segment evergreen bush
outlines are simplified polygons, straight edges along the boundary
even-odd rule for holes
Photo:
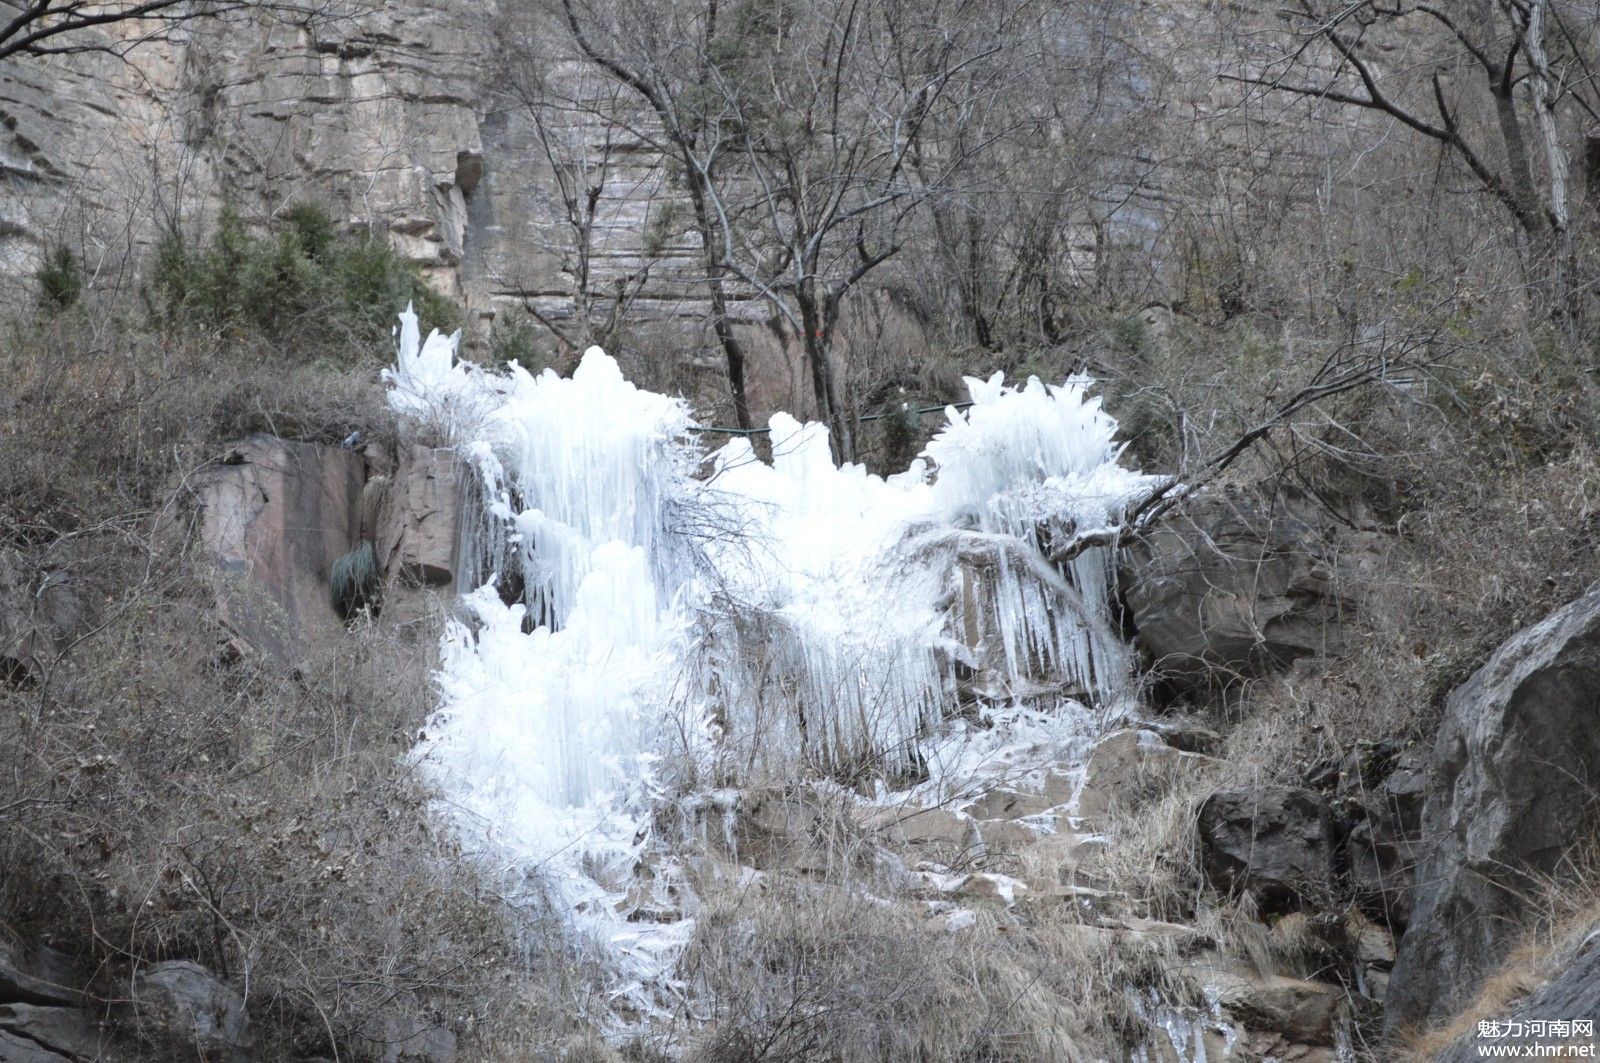
[[[423,328],[455,329],[461,315],[455,305],[428,285],[415,265],[403,259],[381,236],[371,233],[341,234],[325,211],[313,204],[292,207],[268,232],[253,234],[235,210],[225,209],[209,241],[201,241],[174,226],[159,243],[152,271],[151,307],[160,319],[173,324],[192,324],[229,333],[258,333],[305,351],[319,352],[335,346],[362,351],[383,351],[397,315],[409,303],[415,303]]]
[[[39,298],[42,308],[51,312],[64,311],[77,303],[82,293],[84,282],[81,266],[76,255],[66,245],[58,245],[50,251],[35,273],[35,279],[39,289]]]

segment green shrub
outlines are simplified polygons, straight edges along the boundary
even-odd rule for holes
[[[202,242],[173,227],[158,245],[152,272],[152,308],[160,319],[175,324],[192,324],[231,333],[257,333],[305,352],[320,353],[332,347],[346,350],[383,351],[397,314],[409,303],[415,305],[424,328],[454,329],[461,315],[454,303],[431,288],[414,265],[401,258],[381,236],[370,233],[341,235],[325,212],[313,205],[303,204],[291,208],[268,232],[253,235],[235,210],[225,209],[209,242]]]
[[[332,221],[324,210],[313,204],[302,203],[291,207],[285,214],[283,220],[287,228],[286,235],[292,236],[302,253],[313,260],[322,260],[337,241],[338,233]]]
[[[536,344],[538,332],[530,322],[522,318],[512,318],[497,327],[492,334],[490,364],[503,367],[514,361],[530,372],[536,371],[540,364],[538,350]]]
[[[82,293],[84,282],[81,266],[75,254],[66,245],[58,245],[50,251],[35,273],[41,307],[50,312],[64,311],[77,303]]]
[[[352,619],[364,609],[375,611],[379,604],[380,577],[374,543],[365,540],[355,549],[339,557],[333,565],[330,576],[330,586],[335,608],[346,621]]]

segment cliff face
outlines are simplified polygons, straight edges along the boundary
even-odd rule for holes
[[[697,237],[658,146],[648,143],[649,116],[598,71],[568,54],[564,30],[502,0],[328,0],[310,20],[248,15],[182,23],[160,39],[134,43],[150,26],[126,22],[76,36],[113,50],[0,62],[0,264],[24,278],[51,245],[71,246],[102,279],[136,277],[156,236],[175,220],[201,230],[226,202],[259,224],[303,199],[322,203],[342,225],[380,230],[441,289],[467,306],[469,345],[509,318],[529,323],[538,357],[570,357],[588,341],[578,322],[625,319],[628,328],[610,339],[632,375],[662,390],[721,394],[721,351],[707,327]],[[906,253],[873,276],[877,293],[859,292],[847,309],[840,336],[886,368],[926,353],[925,327],[894,288],[937,301],[926,253]],[[752,406],[809,413],[800,345],[755,292],[734,289],[731,309],[750,357]],[[1150,245],[1171,194],[1195,204],[1219,193],[1173,170],[1140,163],[1112,181],[1116,198],[1132,197],[1100,224],[1125,227],[1141,262],[1163,260]],[[1183,114],[1211,112],[1216,58],[1202,46],[1175,65],[1159,56],[1133,80]],[[1117,14],[1155,42],[1177,40],[1187,0],[1168,0]],[[1093,272],[1096,241],[1086,222],[1084,237],[1065,252],[1079,276]],[[1207,160],[1233,149],[1224,138],[1203,148]],[[1144,126],[1132,154],[1149,154],[1151,134]],[[12,286],[12,299],[30,298],[26,284]],[[623,121],[602,119],[621,108]]]
[[[0,265],[25,278],[53,245],[71,246],[101,281],[135,282],[159,233],[176,221],[201,233],[226,202],[258,225],[299,201],[321,202],[343,226],[379,230],[440,289],[466,306],[469,345],[487,338],[496,319],[525,322],[535,360],[570,358],[584,343],[579,277],[587,277],[590,321],[626,315],[623,360],[668,389],[722,395],[721,354],[707,326],[696,239],[658,151],[593,114],[628,104],[592,69],[561,53],[561,34],[536,30],[525,17],[507,21],[495,0],[469,5],[442,0],[335,0],[340,6],[302,24],[258,16],[189,22],[135,48],[132,23],[77,38],[114,50],[0,62]],[[794,407],[805,389],[796,340],[767,325],[772,313],[758,296],[732,292],[731,307],[752,358],[751,395],[758,408]],[[878,344],[894,309],[871,299],[863,318]],[[567,102],[536,117],[527,100],[530,86]],[[585,258],[576,222],[594,193]],[[19,283],[0,299],[29,300],[32,286]],[[510,30],[522,32],[516,59],[506,59]]]
[[[188,23],[166,40],[131,46],[136,25],[115,25],[97,38],[126,57],[102,53],[14,60],[0,68],[0,171],[6,183],[0,238],[0,260],[20,269],[55,241],[83,247],[92,265],[112,266],[131,258],[174,218],[203,218],[227,198],[254,220],[303,197],[329,201],[348,223],[381,226],[447,289],[459,287],[471,196],[482,174],[483,83],[492,5],[454,5],[435,0],[407,0],[398,3],[364,4],[299,26],[265,18]]]
[[[322,201],[346,225],[380,229],[443,290],[467,304],[474,333],[500,312],[533,309],[558,326],[573,313],[575,242],[563,188],[583,199],[600,174],[588,271],[601,298],[626,297],[633,320],[680,323],[702,315],[694,275],[696,251],[656,153],[605,132],[581,112],[562,128],[540,127],[502,70],[499,5],[427,0],[359,0],[301,25],[264,17],[188,23],[163,40],[133,45],[131,24],[93,38],[126,56],[99,53],[13,60],[0,69],[0,263],[24,275],[54,243],[82,249],[91,268],[108,272],[135,266],[162,227],[177,219],[204,224],[227,201],[256,223],[300,200]],[[607,91],[593,71],[548,51],[536,76],[559,84],[562,95],[606,107]]]

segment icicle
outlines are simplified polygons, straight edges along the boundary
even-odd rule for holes
[[[1068,590],[1039,579],[1038,567],[1049,562],[1038,553],[1041,530],[1062,527],[1077,533],[1106,527],[1151,480],[1117,465],[1121,450],[1114,441],[1116,423],[1087,392],[1088,381],[1078,378],[1056,388],[1032,378],[1021,388],[1006,387],[1002,373],[985,380],[967,379],[973,405],[963,412],[948,410],[946,427],[930,442],[925,453],[937,468],[935,491],[949,520],[970,520],[983,532],[1008,536],[1023,547],[1023,565],[1012,555],[1000,554],[991,595],[1007,668],[1013,677],[1025,675],[1038,664],[1103,697],[1112,694],[1126,669],[1124,651],[1110,627],[1109,592],[1111,557],[1103,546],[1084,550],[1067,564]]]
[[[415,315],[403,314],[388,399],[405,419],[454,443],[472,470],[460,576],[473,585],[444,639],[439,712],[429,724],[420,760],[465,832],[521,868],[540,868],[552,896],[625,958],[623,986],[643,987],[665,970],[684,936],[681,925],[652,936],[616,926],[615,901],[645,841],[663,753],[710,759],[717,780],[765,772],[790,777],[799,764],[841,774],[911,758],[956,701],[953,662],[971,657],[971,631],[993,630],[1010,690],[1047,675],[1105,693],[1122,678],[1122,652],[1107,627],[1111,563],[1104,550],[1082,551],[1061,570],[1045,557],[1044,530],[1101,528],[1147,480],[1118,466],[1113,423],[1078,380],[1059,387],[970,380],[974,405],[949,421],[909,471],[885,478],[831,461],[826,427],[774,414],[770,466],[741,438],[708,455],[694,436],[684,401],[635,388],[606,354],[591,347],[570,378],[513,367],[493,374],[456,358],[457,337],[421,336]],[[981,578],[964,568],[973,549],[991,559]]]

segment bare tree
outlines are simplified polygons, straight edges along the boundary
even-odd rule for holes
[[[710,0],[702,6],[668,3],[615,10],[568,0],[561,0],[561,16],[579,53],[637,96],[656,118],[656,129],[636,131],[643,137],[658,142],[661,152],[681,169],[701,249],[703,277],[711,312],[711,325],[723,352],[736,423],[747,430],[752,424],[746,388],[746,355],[729,318],[727,269],[717,253],[710,185],[716,179],[721,160],[715,148],[717,133],[698,104],[709,76],[707,56],[718,31],[718,0]]]
[[[643,16],[633,8],[625,18],[562,0],[569,28],[581,52],[650,102],[681,165],[699,229],[715,303],[729,277],[759,294],[803,341],[816,412],[827,421],[838,457],[851,461],[855,451],[848,403],[835,355],[836,328],[847,298],[866,278],[905,247],[907,221],[921,201],[986,145],[937,140],[941,130],[953,129],[960,110],[1001,76],[995,32],[1015,8],[960,0],[934,8],[891,0],[842,0],[796,7],[744,5],[722,11],[714,0],[691,11],[673,3]],[[742,358],[729,357],[730,381],[742,381]]]
[[[761,293],[803,339],[817,411],[828,421],[837,457],[854,461],[853,401],[845,391],[836,357],[838,326],[847,299],[873,272],[900,253],[917,235],[910,224],[919,206],[1000,140],[1001,128],[966,130],[966,119],[1007,82],[1006,43],[1025,37],[1028,12],[1023,5],[956,0],[949,4],[916,5],[889,0],[836,0],[747,21],[742,40],[726,43],[712,71],[729,147],[741,161],[725,181],[711,182],[725,266]]]
[[[927,205],[935,261],[941,265],[956,337],[993,352],[1018,344],[1053,344],[1061,338],[1060,310],[1074,291],[1089,285],[1104,295],[1113,282],[1110,253],[1125,233],[1123,222],[1156,166],[1149,130],[1164,73],[1130,45],[1136,38],[1125,5],[1097,1],[1068,6],[1040,5],[1018,10],[1003,41],[1008,79],[992,94],[974,99],[946,136],[959,146],[986,144],[977,163],[943,180]],[[1081,251],[1092,241],[1093,260]],[[924,152],[913,154],[920,172]]]
[[[1600,87],[1594,79],[1590,30],[1580,29],[1577,6],[1552,0],[1473,0],[1452,4],[1398,0],[1299,0],[1282,13],[1293,28],[1294,46],[1274,60],[1232,79],[1276,91],[1323,100],[1381,115],[1439,146],[1511,220],[1530,252],[1529,279],[1544,297],[1546,308],[1570,336],[1582,309],[1574,259],[1572,205],[1567,189],[1570,153],[1562,129],[1600,122]]]
[[[259,12],[308,18],[327,14],[329,6],[324,0],[114,0],[105,3],[86,0],[0,0],[0,20],[0,61],[15,57],[78,54],[88,52],[107,52],[120,55],[138,44],[161,38],[178,25],[192,21]],[[119,33],[110,39],[93,31],[115,29]]]

